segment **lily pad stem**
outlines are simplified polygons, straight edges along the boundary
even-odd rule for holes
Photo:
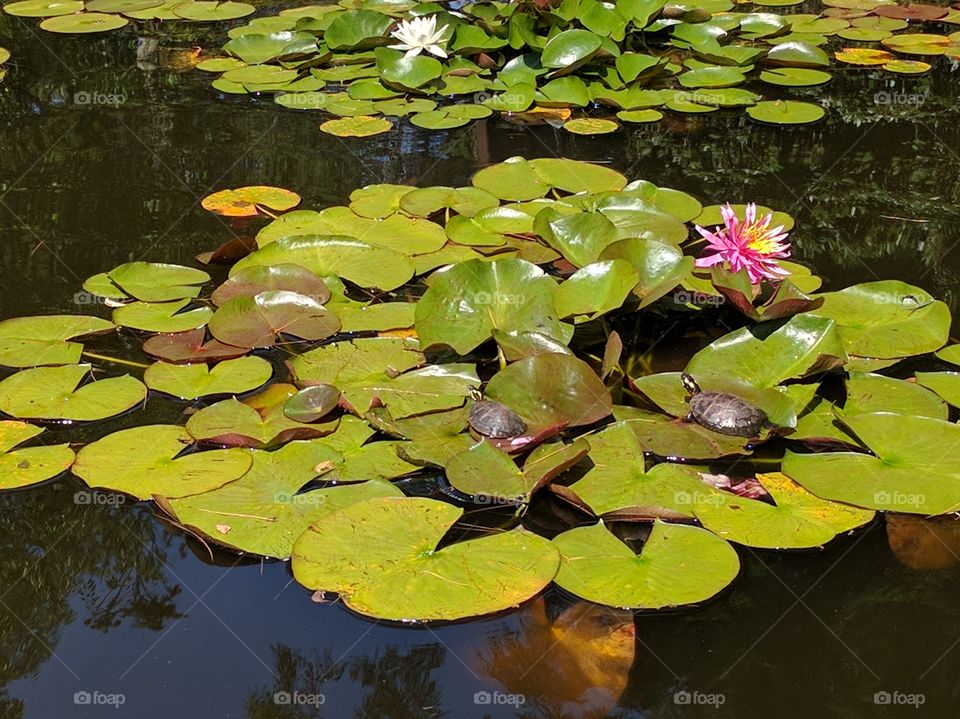
[[[150,365],[143,363],[103,355],[83,350],[82,355],[90,358],[117,364],[120,364],[145,369],[149,367]]]

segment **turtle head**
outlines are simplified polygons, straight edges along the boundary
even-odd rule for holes
[[[681,373],[681,381],[684,388],[689,394],[694,395],[698,394],[701,390],[699,386],[693,377],[693,376],[687,373]]]

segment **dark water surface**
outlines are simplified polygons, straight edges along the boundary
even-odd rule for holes
[[[952,524],[878,523],[819,552],[784,555],[740,549],[744,570],[735,585],[706,607],[670,615],[628,617],[590,609],[556,592],[511,614],[452,626],[405,629],[364,620],[333,604],[315,604],[282,563],[250,562],[224,552],[212,557],[146,506],[78,504],[79,482],[69,477],[33,490],[0,494],[0,717],[498,717],[791,717],[956,716],[960,693],[960,538]],[[0,316],[87,311],[74,300],[83,278],[131,259],[184,263],[242,231],[200,210],[199,199],[215,189],[252,184],[277,184],[303,194],[306,209],[343,203],[352,189],[374,182],[462,185],[477,168],[515,155],[562,156],[607,163],[630,176],[691,192],[706,203],[754,200],[795,214],[794,251],[836,287],[877,278],[897,278],[920,284],[958,309],[960,133],[957,76],[946,68],[929,78],[887,81],[851,69],[828,89],[829,118],[817,126],[785,130],[757,126],[738,111],[707,117],[672,116],[660,124],[601,138],[581,138],[547,127],[524,129],[497,122],[432,134],[411,128],[347,144],[318,131],[318,115],[284,110],[265,100],[217,96],[203,73],[170,71],[171,49],[222,43],[222,28],[199,37],[176,25],[147,31],[144,24],[102,37],[62,39],[6,17],[0,19],[0,43],[14,51],[13,68],[0,87]],[[673,332],[656,343],[651,362],[673,368],[710,339]],[[175,422],[182,407],[154,399],[151,419]],[[118,106],[85,103],[79,93],[123,96]],[[132,421],[123,417],[89,429],[97,437]],[[922,95],[922,104],[895,101],[902,92]],[[638,352],[653,346],[653,337],[637,343]]]

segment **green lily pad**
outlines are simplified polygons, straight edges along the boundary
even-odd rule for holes
[[[284,29],[271,32],[246,34],[232,39],[223,46],[223,51],[240,59],[247,64],[256,64],[269,62],[278,58],[293,55],[306,55],[316,53],[318,49],[316,37],[310,33],[292,31],[288,29]]]
[[[541,56],[541,63],[543,67],[568,70],[588,60],[602,47],[602,37],[588,30],[578,29],[569,29],[554,35],[544,46]]]
[[[873,413],[845,416],[841,420],[873,453],[843,452],[800,454],[788,451],[783,460],[783,472],[807,489],[822,498],[876,510],[932,515],[956,511],[960,504],[960,426],[942,420],[889,413]]]
[[[873,511],[821,499],[808,491],[782,473],[756,475],[757,479],[773,498],[775,504],[720,492],[702,498],[695,506],[695,515],[703,526],[726,540],[753,547],[769,549],[798,549],[822,546],[840,534],[849,532],[870,522],[875,516]]]
[[[592,526],[578,527],[558,535],[553,541],[561,556],[561,564],[555,580],[559,586],[586,600],[610,606],[635,609],[659,609],[703,602],[717,594],[737,577],[740,565],[736,551],[726,542],[710,532],[693,526],[677,525],[657,521],[639,555],[610,532],[602,522]]]
[[[144,375],[144,383],[152,390],[159,391],[186,400],[193,400],[202,397],[220,394],[241,394],[255,389],[266,383],[273,374],[273,369],[269,362],[261,358],[251,356],[223,361],[210,368],[204,364],[172,364],[164,362],[155,363],[146,369]]]
[[[304,235],[283,238],[264,246],[237,263],[231,270],[231,276],[249,267],[283,264],[295,264],[304,267],[320,277],[341,277],[364,287],[378,287],[384,290],[397,289],[413,277],[413,266],[409,259],[392,250],[375,246],[349,237],[321,235]]]
[[[486,397],[504,404],[513,409],[527,425],[529,434],[535,434],[538,429],[561,426],[570,427],[590,425],[608,416],[612,410],[612,400],[603,383],[590,366],[581,360],[569,355],[548,353],[528,357],[507,366],[491,378],[486,388]]]
[[[248,348],[272,347],[283,335],[305,340],[321,340],[336,334],[341,327],[339,318],[311,297],[288,291],[267,291],[251,296],[239,296],[231,298],[218,308],[209,322],[210,333],[217,339],[227,344]]]
[[[352,117],[346,117],[339,119],[326,121],[320,125],[321,131],[339,137],[368,137],[388,132],[393,128],[393,124],[388,120],[366,115],[359,115]]]
[[[619,129],[619,125],[615,122],[611,120],[599,118],[575,118],[564,123],[563,128],[572,133],[580,135],[600,135],[615,132]]]
[[[693,422],[688,422],[656,412],[651,412],[634,408],[616,407],[614,415],[617,420],[624,420],[639,438],[640,444],[644,450],[666,458],[680,458],[691,461],[750,454],[746,440],[742,438],[719,434]]]
[[[817,316],[834,320],[848,355],[884,359],[916,355],[937,350],[947,342],[951,320],[948,307],[921,289],[899,281],[889,280],[859,284],[836,292],[821,294],[825,304],[811,313]]]
[[[20,488],[48,480],[67,470],[74,463],[74,453],[67,444],[32,447],[14,449],[19,445],[43,433],[43,429],[20,421],[2,420],[0,424],[0,491]]]
[[[201,270],[176,265],[144,262],[132,262],[116,267],[108,273],[109,279],[128,295],[144,302],[163,302],[198,297],[200,290],[200,286],[210,280],[210,276]]]
[[[954,372],[916,372],[916,383],[934,392],[953,406],[960,406],[960,373]],[[944,415],[941,419],[947,419]]]
[[[284,415],[297,422],[309,423],[314,422],[327,415],[337,407],[341,398],[341,392],[331,384],[320,384],[306,387],[287,399],[283,406]]]
[[[91,12],[84,12],[70,15],[59,15],[45,19],[40,24],[41,29],[51,32],[65,34],[87,34],[115,30],[125,26],[129,23],[128,19],[119,15]]]
[[[639,278],[638,282],[632,290],[640,299],[640,308],[645,307],[664,296],[683,281],[693,269],[694,263],[693,258],[684,255],[674,246],[657,240],[634,237],[611,244],[600,253],[601,259],[618,259],[628,262],[635,270]]]
[[[189,0],[175,6],[173,11],[176,16],[183,19],[198,22],[207,22],[231,20],[244,17],[254,13],[256,8],[248,3],[228,1],[219,3],[215,0]]]
[[[207,307],[202,307],[182,312],[190,302],[189,298],[178,301],[158,303],[134,302],[115,309],[112,314],[113,321],[116,325],[151,332],[173,333],[191,331],[205,326],[213,315],[213,310]]]
[[[555,306],[558,317],[563,318],[578,315],[593,319],[607,312],[620,308],[640,281],[640,276],[628,261],[621,259],[615,259],[589,264],[577,271],[561,284],[555,295]]]
[[[10,15],[25,17],[39,17],[43,18],[66,15],[71,15],[83,11],[85,5],[78,0],[21,0],[17,2],[8,3],[3,6],[4,12]]]
[[[774,85],[792,87],[802,87],[822,85],[830,81],[832,77],[829,73],[815,69],[792,67],[785,67],[766,70],[762,71],[759,76],[760,81]]]
[[[238,479],[248,471],[252,460],[249,452],[241,449],[219,450],[181,454],[191,443],[191,438],[183,427],[168,425],[148,425],[115,432],[84,447],[78,454],[72,472],[91,487],[117,491],[142,499],[149,499],[154,495],[174,498],[211,490]]]
[[[448,345],[460,354],[467,354],[492,336],[494,329],[539,331],[561,340],[569,339],[554,310],[554,297],[557,287],[556,282],[534,264],[518,259],[489,261],[471,260],[440,270],[432,276],[430,285],[416,307],[416,329],[425,349],[437,345]]]
[[[621,421],[587,437],[590,444],[590,456],[593,466],[583,477],[569,487],[597,515],[609,515],[628,517],[658,509],[666,509],[692,517],[692,502],[712,490],[699,479],[696,469],[677,464],[659,463],[647,470],[645,466],[644,447],[631,421]]]
[[[269,186],[248,186],[239,188],[221,190],[204,197],[201,204],[203,208],[216,214],[232,217],[252,217],[261,213],[263,208],[279,212],[284,212],[297,206],[301,200],[300,196],[286,189]],[[243,68],[242,72],[261,72],[258,68]],[[238,73],[236,81],[244,82]]]
[[[646,123],[657,122],[663,118],[663,114],[657,110],[651,109],[645,109],[641,110],[623,110],[617,113],[617,117],[622,121],[630,123]]]
[[[465,217],[473,217],[482,210],[499,207],[499,200],[483,189],[472,187],[457,188],[434,186],[408,190],[398,201],[398,208],[409,214],[425,218],[443,210],[449,209]]]
[[[751,107],[746,108],[747,114],[752,118],[761,122],[779,125],[804,124],[815,122],[823,118],[826,112],[821,106],[811,103],[789,100],[773,100],[771,101],[762,101]]]
[[[0,381],[0,411],[19,419],[30,419],[72,421],[93,421],[117,415],[146,400],[146,387],[138,380],[128,375],[95,381],[79,387],[83,379],[90,374],[93,366],[86,364],[57,367],[43,367],[23,370]]]
[[[184,332],[158,335],[148,338],[143,345],[143,351],[147,354],[169,363],[179,364],[186,363],[199,363],[236,358],[248,353],[249,349],[227,345],[216,340],[207,340],[204,328]]]
[[[941,35],[918,33],[894,35],[882,41],[883,45],[889,49],[902,54],[935,56],[944,54],[951,43],[949,38]]]
[[[242,402],[232,398],[221,401],[200,410],[191,416],[185,428],[194,439],[228,446],[263,448],[281,444],[296,439],[311,439],[328,435],[337,428],[337,421],[321,423],[302,423],[289,418],[284,413],[285,402],[297,394],[297,387],[285,384],[276,384],[270,386],[261,393]]]
[[[369,10],[350,10],[346,12],[337,14],[324,33],[324,40],[331,50],[352,50],[368,48],[376,44],[379,39],[385,37],[387,29],[394,23],[393,18],[380,12]]]
[[[0,365],[18,368],[71,364],[79,362],[83,348],[82,344],[66,340],[107,332],[114,329],[113,323],[100,318],[74,315],[49,315],[15,318],[0,322]]]
[[[412,350],[406,341],[396,338],[361,338],[353,341],[326,345],[291,359],[290,368],[301,386],[321,383],[333,385],[342,392],[342,405],[361,417],[376,404],[386,406],[393,417],[398,418],[461,406],[473,388],[479,387],[480,382],[472,365],[463,364],[433,365],[420,368],[424,361],[423,354]]]
[[[482,441],[468,449],[451,457],[446,465],[446,477],[455,489],[478,498],[501,503],[527,503],[533,494],[586,456],[591,446],[583,439],[579,439],[568,445],[561,442],[540,445],[527,457],[522,469],[506,454],[486,441]]]
[[[396,621],[446,621],[487,614],[514,607],[539,593],[555,576],[559,562],[558,552],[548,541],[525,530],[516,529],[437,548],[437,544],[462,513],[450,504],[422,498],[381,498],[355,504],[320,519],[295,542],[292,563],[295,579],[310,589],[337,591],[348,608],[367,616]],[[384,535],[392,537],[389,543],[380,541]]]
[[[847,357],[837,326],[832,320],[803,313],[793,317],[781,327],[762,338],[747,328],[734,331],[715,341],[695,355],[687,365],[686,371],[698,377],[702,375],[720,378],[736,378],[756,387],[772,387],[788,379],[806,377],[840,366]]]
[[[570,193],[616,191],[622,189],[627,183],[626,178],[619,173],[603,166],[566,159],[545,158],[530,161],[519,157],[515,157],[481,170],[472,177],[472,184],[486,190],[501,200],[518,201],[530,200],[542,197],[553,187]]]
[[[317,473],[315,467],[338,456],[337,452],[316,442],[293,442],[273,452],[252,450],[253,464],[242,478],[205,493],[161,502],[181,524],[202,533],[215,542],[240,551],[282,559],[289,558],[296,539],[317,520],[339,509],[359,502],[381,497],[402,497],[403,493],[385,481],[377,480],[338,487],[300,491]]]

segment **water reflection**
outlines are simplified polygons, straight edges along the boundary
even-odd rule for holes
[[[334,701],[321,713],[336,717],[511,716],[470,702],[475,692],[494,687],[527,697],[523,716],[809,716],[810,705],[837,717],[874,716],[876,691],[923,691],[932,717],[956,711],[960,665],[956,523],[895,517],[820,553],[797,555],[744,554],[742,579],[716,603],[681,615],[632,616],[552,598],[492,620],[423,631],[374,626],[335,607],[315,606],[279,565],[232,570],[237,557],[218,553],[214,567],[145,507],[77,504],[75,482],[64,480],[39,489],[0,496],[0,717],[74,715],[72,672],[101,687],[124,686],[132,701],[114,716],[152,717],[184,711],[183,695],[196,696],[202,716],[297,717],[317,713],[274,702],[276,692],[322,692]],[[733,112],[707,117],[672,116],[661,124],[601,138],[576,137],[548,127],[518,128],[497,121],[433,135],[409,128],[349,145],[318,131],[318,116],[279,109],[266,99],[219,97],[200,73],[180,72],[195,46],[220,45],[215,32],[182,26],[136,36],[132,30],[100,38],[35,37],[28,22],[0,16],[0,33],[15,52],[16,66],[0,86],[0,121],[7,150],[0,179],[0,313],[87,312],[73,300],[83,278],[130,259],[182,262],[252,228],[227,224],[199,210],[199,199],[212,190],[255,182],[291,187],[313,208],[344,202],[352,189],[373,182],[464,183],[476,168],[518,154],[604,161],[632,176],[692,192],[706,202],[755,199],[797,216],[796,252],[837,286],[880,276],[916,281],[958,309],[957,221],[960,193],[957,73],[945,70],[919,80],[869,80],[863,72],[842,73],[831,87],[829,119],[819,126],[786,130],[762,127]],[[671,370],[723,329],[711,322],[670,331],[653,319],[626,344],[657,337],[651,367]],[[189,586],[201,569],[230,590],[198,607]],[[683,693],[724,696],[723,709],[678,703]],[[876,93],[923,92],[922,105],[878,101]],[[83,104],[75,95],[99,92],[124,98],[115,105]],[[175,421],[181,407],[160,401],[156,421]],[[99,435],[118,428],[107,422],[90,430]]]

